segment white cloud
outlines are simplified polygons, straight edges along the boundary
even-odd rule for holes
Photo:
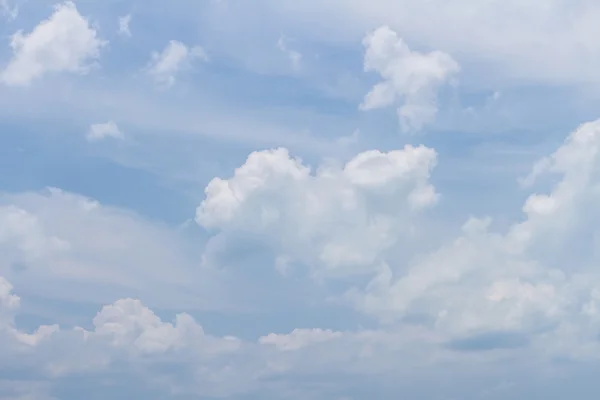
[[[178,350],[184,347],[188,347],[187,351],[200,350],[206,354],[235,351],[240,347],[240,341],[233,337],[227,337],[220,341],[211,340],[210,336],[205,335],[203,328],[195,322],[191,316],[185,313],[177,315],[173,324],[164,322],[138,300],[132,299],[121,299],[110,305],[103,307],[93,320],[94,328],[93,335],[109,338],[112,345],[122,347],[138,354],[146,354],[161,353],[171,350]],[[85,335],[89,338],[90,333],[85,331]]]
[[[252,153],[244,165],[236,170],[233,177],[226,180],[215,177],[205,189],[206,197],[197,210],[196,221],[205,228],[221,230],[221,235],[250,235],[261,239],[264,245],[279,256],[309,266],[315,274],[347,274],[362,273],[373,268],[372,264],[395,242],[417,236],[416,218],[418,211],[436,204],[439,196],[429,181],[430,172],[436,162],[437,155],[434,150],[421,146],[417,147],[407,146],[403,149],[383,153],[375,150],[361,153],[342,166],[324,165],[314,173],[298,159],[291,158],[285,148]]]
[[[446,164],[462,150],[439,155],[430,147],[410,145],[389,151],[387,139],[381,138],[381,150],[363,150],[345,160],[302,161],[283,148],[254,152],[234,170],[222,172],[233,156],[219,152],[215,166],[190,146],[191,157],[202,159],[202,172],[186,171],[196,182],[215,172],[196,211],[196,222],[205,229],[189,226],[179,230],[88,198],[54,189],[39,193],[0,194],[0,390],[0,398],[112,398],[280,398],[287,399],[440,398],[529,399],[532,393],[548,399],[597,393],[593,372],[600,363],[600,276],[599,272],[600,120],[578,127],[557,150],[535,164],[523,181],[523,200],[486,216],[466,218],[475,202],[482,203],[475,184]],[[444,2],[373,1],[355,19],[376,28],[368,13],[385,13],[401,37],[420,49],[445,49],[459,59],[466,72],[474,68],[462,51],[453,52],[463,26],[449,28],[443,23],[493,7],[529,10],[512,2],[464,3],[462,11]],[[444,69],[404,69],[402,62],[441,64],[434,53],[412,51],[391,31],[377,30],[369,38],[367,57],[376,72],[393,70],[385,80],[395,91],[390,105],[418,104],[419,114],[405,108],[406,125],[414,129],[432,121],[438,87],[427,82]],[[185,129],[220,130],[201,115],[183,119],[180,107],[210,114],[215,110],[193,100],[147,110],[145,99],[128,97],[129,85],[110,95],[94,81],[97,96],[88,96],[90,110],[96,103],[114,109],[118,123],[133,126],[125,115],[136,114],[149,130],[164,130],[165,119]],[[194,49],[177,47],[156,55],[150,71],[162,85],[172,85],[193,57]],[[336,127],[344,133],[360,124],[362,133],[338,140],[345,153],[369,144],[373,131],[349,117],[348,126]],[[111,121],[91,126],[89,138],[124,137]],[[515,95],[500,84],[495,95],[485,100],[486,91],[477,92],[482,103],[499,106]],[[338,7],[341,20],[366,2],[332,0],[317,7]],[[248,127],[238,115],[225,115],[252,141],[266,132]],[[274,49],[272,31],[262,35],[271,60],[288,61]],[[435,12],[430,23],[425,17],[414,22],[404,15],[431,7]],[[517,47],[502,62],[517,67],[525,54]],[[455,186],[444,192],[455,178],[474,190],[472,198]],[[494,43],[490,31],[469,29],[483,37],[462,39]],[[101,171],[85,179],[98,187],[106,178]],[[366,29],[358,23],[347,28],[360,31],[353,40],[353,50]],[[560,2],[552,1],[535,5],[542,14]],[[389,100],[372,91],[371,105],[384,104]],[[127,193],[103,193],[104,198],[120,202]],[[290,26],[289,32],[307,46],[314,45]],[[454,224],[457,209],[465,213],[464,224]],[[302,154],[291,137],[286,137],[294,154]],[[302,11],[308,2],[295,2],[301,22]],[[52,117],[55,109],[66,108],[54,103],[45,112]],[[163,202],[140,193],[141,202]],[[399,3],[406,8],[403,13],[391,13]],[[181,154],[170,147],[168,161]],[[326,141],[334,135],[321,125]],[[502,74],[516,72],[501,63]],[[279,11],[293,3],[280,0]],[[520,22],[500,20],[497,27]],[[576,382],[569,391],[564,387],[567,380]],[[249,7],[264,10],[261,0]],[[444,17],[432,4],[452,14]],[[398,69],[411,76],[400,80]],[[124,100],[136,107],[120,107]],[[559,40],[553,49],[565,49]],[[478,211],[492,206],[476,204]],[[281,51],[291,49],[284,40]],[[219,43],[207,40],[215,50]]]
[[[127,36],[131,36],[130,26],[131,16],[130,14],[118,18],[118,33],[121,35]]]
[[[114,300],[115,296],[150,296],[152,305],[158,304],[164,308],[170,308],[183,301],[192,309],[215,305],[220,302],[211,293],[219,287],[217,276],[211,277],[210,271],[201,271],[194,267],[197,262],[185,239],[175,230],[148,221],[133,213],[103,205],[93,200],[56,189],[50,189],[41,193],[36,192],[0,195],[0,274],[28,293],[36,293],[47,298],[96,303],[104,303]],[[156,285],[167,285],[160,293],[155,292]],[[206,303],[205,296],[213,299],[211,303]]]
[[[433,149],[408,147],[388,154],[375,151],[360,153],[341,167],[327,164],[313,172],[299,160],[290,158],[284,149],[253,153],[229,180],[215,179],[206,187],[206,197],[197,211],[197,222],[206,228],[217,229],[216,239],[222,247],[207,248],[210,261],[219,263],[224,255],[237,253],[247,245],[250,236],[256,251],[266,251],[276,269],[284,261],[286,273],[300,266],[308,267],[313,275],[330,282],[344,282],[350,275],[366,277],[354,281],[342,297],[363,312],[376,317],[384,324],[395,326],[417,316],[439,336],[462,349],[486,339],[488,346],[525,346],[529,343],[540,352],[581,357],[588,353],[600,356],[600,344],[596,343],[595,327],[600,327],[599,310],[600,276],[593,270],[599,261],[597,228],[600,215],[594,211],[600,197],[598,190],[600,154],[600,120],[580,126],[555,153],[536,164],[528,180],[531,185],[539,175],[550,173],[559,180],[548,194],[532,193],[523,204],[524,219],[513,223],[506,231],[495,230],[492,217],[470,218],[464,224],[460,235],[449,239],[434,251],[423,252],[418,243],[427,238],[428,215],[415,213],[420,207],[434,205],[438,195],[427,179],[436,159]],[[266,336],[262,342],[292,348],[305,331],[299,331],[290,337]]]
[[[534,167],[535,176],[549,172],[557,175],[558,181],[548,194],[532,193],[523,205],[524,219],[511,225],[506,232],[494,232],[490,227],[491,219],[470,219],[464,226],[462,235],[430,255],[415,260],[407,266],[391,261],[372,281],[365,290],[352,290],[348,295],[362,310],[387,322],[399,321],[412,314],[427,316],[438,330],[453,338],[489,331],[506,331],[531,333],[542,351],[569,350],[569,356],[586,357],[600,354],[595,331],[600,325],[597,310],[600,277],[594,269],[600,260],[596,247],[598,243],[597,227],[599,216],[594,206],[600,199],[597,189],[600,157],[600,120],[580,126],[556,152]]]
[[[595,41],[600,29],[595,22],[600,14],[600,7],[598,3],[581,0],[568,1],[564,0],[532,1],[525,6],[519,1],[488,1],[460,0],[450,3],[443,0],[422,1],[418,0],[369,0],[295,1],[259,0],[258,4],[251,7],[228,8],[228,19],[234,27],[230,33],[233,38],[245,31],[250,36],[265,28],[256,23],[258,15],[276,19],[278,27],[285,27],[286,31],[298,39],[332,45],[353,46],[365,32],[383,24],[398,32],[409,43],[416,43],[429,49],[442,49],[459,58],[463,67],[476,66],[466,79],[486,89],[500,81],[504,87],[513,87],[520,82],[578,85],[599,82],[600,52]],[[540,46],[539,43],[553,43],[552,47]],[[215,24],[214,35],[219,34]]]
[[[209,361],[216,356],[234,353],[239,350],[242,343],[239,339],[229,336],[220,338],[205,334],[203,329],[190,315],[183,313],[177,314],[173,323],[162,321],[157,315],[138,300],[130,299],[121,299],[102,308],[92,320],[92,329],[85,329],[77,326],[65,329],[56,325],[39,327],[33,334],[26,333],[15,325],[14,317],[20,309],[20,298],[12,293],[13,287],[6,279],[0,277],[0,311],[1,321],[0,330],[4,340],[0,348],[0,352],[7,348],[11,350],[11,357],[21,358],[23,362],[32,361],[37,364],[34,368],[48,378],[62,377],[83,372],[99,372],[120,360],[133,363],[142,363],[144,358],[155,357],[151,362],[161,363],[161,356],[184,357],[192,370]],[[203,374],[199,369],[198,377]]]
[[[38,218],[27,211],[13,205],[0,206],[0,243],[27,254],[27,256],[37,258],[44,258],[50,253],[57,251],[67,250],[70,246],[68,242],[56,236],[46,235],[42,226]]]
[[[100,50],[106,42],[99,39],[96,30],[91,27],[87,19],[80,14],[73,2],[68,1],[56,6],[54,12],[48,19],[41,22],[28,34],[18,31],[11,37],[11,44],[14,54],[8,64],[0,74],[0,79],[5,85],[25,86],[48,73],[67,72],[84,74],[88,72],[93,63],[99,56]]]
[[[105,123],[92,124],[89,130],[86,135],[86,139],[89,141],[98,141],[107,138],[124,139],[124,134],[120,130],[117,125],[114,121],[111,120]]]
[[[437,112],[437,92],[440,86],[448,82],[460,69],[458,63],[450,56],[444,52],[436,51],[428,53],[421,53],[411,50],[401,38],[390,27],[384,26],[368,34],[362,42],[366,49],[364,67],[366,71],[376,71],[384,80],[373,87],[359,107],[363,110],[367,110],[389,106],[395,104],[398,100],[403,104],[397,109],[402,129],[411,132],[419,131],[427,124],[434,120]]]
[[[86,388],[87,382],[98,382],[110,371],[118,371],[121,385],[134,379],[161,395],[176,395],[226,397],[259,393],[295,393],[304,397],[312,393],[314,398],[331,398],[326,392],[313,392],[314,379],[306,381],[301,377],[316,374],[336,392],[347,393],[360,384],[364,385],[375,374],[382,376],[393,374],[395,382],[409,377],[412,369],[418,365],[427,365],[433,354],[449,359],[453,355],[449,351],[433,346],[439,343],[439,339],[422,329],[410,327],[390,332],[373,331],[343,332],[317,329],[307,330],[295,330],[289,334],[269,334],[260,338],[256,342],[246,341],[230,336],[211,336],[191,316],[184,313],[176,315],[173,322],[166,322],[138,300],[122,299],[102,308],[93,319],[89,328],[73,327],[42,326],[33,334],[27,334],[11,321],[0,346],[3,355],[0,366],[6,370],[17,367],[31,371],[30,386],[34,382],[40,391],[35,398],[44,398],[65,383],[71,386],[75,378]],[[0,306],[9,308],[13,316],[19,311],[19,298],[13,294],[11,284],[0,277]],[[331,380],[331,374],[352,378],[350,388],[347,380],[341,386]],[[442,368],[430,366],[428,377],[442,373]]]
[[[152,55],[152,59],[148,67],[148,73],[154,77],[159,83],[167,87],[172,86],[176,80],[177,73],[184,69],[189,68],[190,64],[195,58],[204,61],[208,60],[207,55],[203,49],[198,46],[190,48],[184,44],[172,39],[161,53],[155,52]]]
[[[3,363],[18,361],[51,382],[76,374],[96,377],[111,368],[189,395],[233,396],[267,389],[280,393],[294,386],[311,393],[302,376],[352,376],[352,383],[378,375],[388,384],[422,379],[423,383],[444,375],[449,365],[468,369],[464,379],[480,373],[520,380],[517,370],[554,369],[551,359],[566,358],[597,363],[600,359],[600,344],[596,338],[600,323],[600,275],[594,270],[600,260],[597,248],[600,154],[600,120],[582,125],[568,137],[562,146],[535,169],[536,177],[555,177],[556,183],[546,195],[535,192],[523,203],[523,218],[503,230],[496,229],[491,218],[470,218],[463,224],[461,233],[432,252],[419,252],[417,231],[427,224],[427,214],[415,219],[419,207],[432,206],[437,198],[428,178],[437,156],[431,148],[410,146],[387,153],[376,151],[362,152],[343,165],[325,164],[314,172],[283,149],[252,153],[230,179],[214,179],[207,187],[205,200],[198,209],[197,222],[226,236],[232,252],[239,251],[249,237],[268,246],[273,260],[286,256],[292,270],[300,263],[315,271],[339,268],[339,273],[320,274],[321,280],[343,288],[344,298],[382,323],[377,330],[296,329],[287,334],[265,332],[256,340],[243,340],[228,336],[210,336],[189,314],[181,313],[168,322],[137,299],[122,298],[103,307],[87,328],[61,328],[51,325],[25,331],[14,324],[20,301],[5,277],[0,280],[0,331],[8,341],[0,342]],[[78,286],[88,283],[134,286],[148,283],[170,297],[175,296],[177,258],[164,257],[164,243],[169,237],[135,218],[86,199],[54,190],[46,197],[34,194],[3,196],[5,206],[0,223],[1,275],[10,274],[11,252],[28,254],[39,248],[43,263],[31,261],[36,274],[11,273],[14,286],[25,288],[35,278],[47,286],[56,285],[55,273],[77,278]],[[152,263],[162,256],[170,276],[156,273]],[[244,263],[253,275],[261,267]],[[89,253],[106,257],[102,262],[91,259]],[[312,398],[332,398],[320,390]],[[239,275],[229,270],[230,285]],[[510,368],[498,360],[512,360]],[[179,275],[180,280],[190,280],[190,275]],[[69,247],[48,244],[69,243]],[[187,304],[180,296],[176,303]]]

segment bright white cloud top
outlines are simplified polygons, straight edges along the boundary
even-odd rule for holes
[[[5,47],[0,51],[0,242],[0,399],[71,400],[84,399],[314,399],[318,400],[415,399],[595,399],[600,386],[594,372],[600,365],[600,123],[596,102],[599,93],[592,67],[600,65],[595,3],[579,1],[516,2],[337,1],[180,2],[164,9],[157,0],[118,2],[3,2]]]
[[[3,82],[8,85],[28,85],[35,79],[39,78],[48,73],[67,72],[84,74],[88,72],[94,61],[99,57],[100,49],[107,43],[98,38],[96,30],[90,24],[88,20],[79,13],[74,3],[69,1],[56,6],[54,12],[48,19],[41,22],[29,33],[17,32],[12,36],[10,43],[14,53],[13,57],[0,75]]]
[[[437,91],[442,84],[446,83],[459,72],[460,68],[457,62],[449,55],[443,52],[435,51],[425,54],[412,51],[397,34],[388,27],[384,26],[368,34],[362,42],[366,49],[364,67],[367,72],[374,71],[380,74],[384,80],[374,86],[365,97],[360,109],[367,110],[384,107],[394,104],[399,99],[402,104],[398,109],[398,114],[402,127],[406,131],[420,131],[424,125],[433,121],[437,112]]]

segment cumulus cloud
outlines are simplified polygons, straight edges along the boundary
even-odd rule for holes
[[[244,235],[257,238],[277,257],[283,257],[289,262],[299,262],[311,268],[314,274],[353,274],[371,270],[384,252],[398,241],[407,240],[418,232],[415,216],[438,201],[438,193],[429,181],[430,172],[437,162],[436,151],[423,146],[407,146],[402,149],[385,153],[376,150],[360,153],[342,166],[323,165],[314,172],[300,160],[291,157],[286,149],[282,148],[252,153],[230,179],[214,178],[205,189],[206,197],[197,210],[196,220],[202,227],[219,230],[224,237]]]
[[[103,307],[93,320],[94,332],[84,331],[84,337],[89,338],[90,334],[109,339],[111,345],[122,347],[139,354],[146,354],[161,353],[171,350],[178,350],[188,346],[207,353],[214,353],[234,351],[240,346],[240,341],[233,337],[224,337],[221,342],[212,340],[204,332],[203,328],[195,322],[190,315],[183,313],[176,316],[174,323],[164,322],[138,300],[128,298],[119,300],[113,304]]]
[[[192,61],[196,59],[204,61],[208,60],[207,54],[202,47],[196,46],[191,48],[180,42],[172,39],[161,52],[153,52],[152,59],[147,69],[149,74],[154,77],[158,83],[167,87],[171,86],[175,83],[177,74],[182,70],[190,67]]]
[[[246,235],[256,237],[272,257],[275,267],[295,268],[299,265],[307,266],[319,277],[342,282],[350,275],[372,276],[364,281],[355,281],[341,297],[360,311],[377,318],[385,325],[395,326],[415,318],[445,339],[452,349],[533,346],[543,352],[563,351],[568,346],[570,356],[581,357],[591,351],[600,355],[595,330],[600,324],[598,317],[600,278],[594,269],[598,262],[595,205],[599,201],[597,187],[600,153],[600,121],[580,125],[558,150],[535,165],[528,181],[532,186],[540,175],[557,179],[550,193],[532,193],[523,204],[523,218],[502,231],[495,230],[492,217],[470,218],[462,225],[460,236],[450,238],[437,249],[427,252],[417,251],[416,231],[426,223],[426,214],[416,218],[421,207],[434,205],[438,195],[429,182],[429,174],[437,159],[432,149],[410,147],[390,153],[363,152],[340,167],[324,165],[314,173],[298,159],[292,159],[284,149],[253,153],[229,180],[215,178],[206,188],[206,197],[197,211],[197,222],[227,237],[225,253],[238,252],[238,246],[247,246]],[[284,348],[302,347],[302,338],[319,336],[323,331],[298,331],[288,337],[266,336],[261,341]]]
[[[41,326],[32,334],[25,333],[11,319],[8,323],[9,330],[0,327],[0,334],[5,335],[0,343],[0,368],[25,368],[33,374],[29,384],[39,389],[38,398],[49,397],[66,382],[73,391],[72,380],[77,379],[83,389],[89,390],[89,378],[120,386],[133,380],[141,383],[140,387],[150,386],[155,396],[201,396],[224,397],[285,394],[310,395],[319,398],[347,395],[375,375],[384,376],[393,373],[396,382],[403,380],[416,365],[428,366],[428,359],[437,351],[439,357],[451,357],[452,351],[434,347],[440,339],[418,328],[407,328],[390,332],[363,330],[355,332],[342,332],[318,329],[298,329],[288,334],[269,334],[260,338],[257,342],[241,340],[232,336],[214,336],[207,333],[189,314],[177,314],[172,322],[166,322],[138,300],[124,298],[101,308],[87,328],[74,327]],[[19,297],[12,293],[13,288],[4,278],[0,278],[0,312],[8,310],[12,319],[19,309]],[[314,391],[315,382],[328,383],[329,389]],[[344,377],[344,384],[331,380],[332,374]],[[430,367],[429,377],[444,372]],[[145,391],[128,385],[132,393],[141,394]],[[119,371],[114,377],[108,371]],[[316,373],[320,378],[309,378]]]
[[[46,325],[25,330],[16,323],[21,301],[12,285],[46,297],[50,285],[75,297],[73,286],[98,289],[99,284],[121,286],[152,298],[167,297],[179,305],[188,305],[188,298],[177,293],[198,288],[179,284],[204,277],[182,273],[168,234],[139,218],[83,197],[59,191],[0,196],[0,351],[2,368],[32,370],[46,385],[85,375],[96,379],[111,370],[169,392],[192,396],[268,396],[285,393],[288,397],[341,398],[377,375],[387,385],[425,395],[428,382],[447,375],[448,367],[464,370],[464,383],[490,374],[524,385],[556,367],[576,375],[581,361],[597,366],[600,359],[600,285],[596,206],[599,200],[600,120],[578,126],[557,150],[534,165],[527,179],[531,193],[522,204],[522,215],[505,229],[497,228],[492,217],[471,217],[439,247],[425,250],[418,245],[429,234],[427,209],[435,205],[439,196],[430,181],[438,154],[425,146],[406,146],[398,151],[365,151],[342,163],[327,162],[314,170],[283,148],[252,153],[230,177],[210,180],[195,220],[213,234],[213,243],[225,238],[226,248],[205,247],[205,259],[222,267],[223,257],[239,252],[245,260],[234,267],[250,270],[246,276],[234,268],[226,272],[230,286],[220,286],[212,295],[237,288],[234,279],[258,274],[260,267],[247,261],[251,252],[265,251],[272,264],[270,270],[304,268],[320,278],[311,285],[331,289],[328,300],[351,306],[380,322],[375,329],[334,329],[327,327],[275,332],[270,329],[250,338],[208,334],[190,313],[180,312],[169,319],[140,300],[110,293],[107,303],[85,327]],[[25,260],[35,273],[11,270],[11,263]],[[325,302],[306,288],[306,301],[322,306]],[[499,385],[483,380],[476,389],[489,393]],[[460,395],[455,380],[449,391]],[[571,360],[568,365],[556,366],[557,360]],[[297,274],[285,278],[297,285]],[[277,301],[285,303],[285,292]],[[343,384],[331,379],[343,377]]]
[[[13,287],[4,277],[0,277],[0,327],[5,328],[13,323],[13,314],[18,308],[20,304],[20,298],[12,293]]]
[[[400,101],[401,105],[397,110],[403,130],[412,132],[421,130],[424,126],[434,120],[437,112],[437,92],[440,86],[447,83],[455,75],[459,72],[459,64],[449,55],[440,51],[435,51],[428,53],[421,53],[410,49],[404,41],[397,34],[386,25],[366,35],[363,41],[366,50],[364,64],[364,70],[377,72],[384,80],[375,85],[365,97],[360,107],[363,111],[390,106]]]
[[[84,74],[88,72],[93,64],[100,54],[100,50],[106,42],[98,38],[96,30],[91,26],[88,20],[79,13],[74,3],[69,0],[56,6],[52,15],[47,19],[41,22],[28,34],[18,31],[11,37],[11,45],[13,52],[13,57],[0,74],[0,79],[5,85],[25,86],[48,73],[67,72]]]
[[[209,361],[216,369],[219,363],[211,360],[216,357],[237,352],[242,344],[240,340],[232,336],[216,337],[206,334],[201,326],[190,315],[183,313],[177,314],[173,322],[165,322],[138,300],[125,298],[103,307],[93,319],[91,330],[80,327],[61,328],[57,325],[41,326],[33,333],[27,333],[17,327],[14,320],[20,305],[20,298],[14,294],[12,285],[5,279],[0,276],[0,333],[3,337],[3,342],[0,346],[0,352],[10,351],[14,361],[20,358],[23,363],[34,362],[37,373],[49,379],[83,373],[99,373],[120,363],[142,363],[151,356],[157,365],[174,357],[185,360],[197,379],[202,379],[206,385],[211,377],[200,367]],[[7,367],[4,359],[1,367]],[[198,369],[194,374],[194,367]]]
[[[111,120],[105,123],[92,124],[89,129],[86,135],[86,139],[92,142],[101,140],[107,138],[124,139],[124,135],[114,121]]]
[[[552,351],[569,346],[569,356],[586,357],[600,354],[595,332],[599,324],[597,305],[600,280],[595,268],[599,260],[597,250],[597,219],[593,204],[597,204],[598,164],[600,160],[600,120],[583,125],[571,134],[557,151],[533,168],[536,176],[550,172],[558,179],[548,194],[532,193],[523,204],[523,219],[513,224],[504,232],[491,230],[491,218],[471,219],[465,223],[462,235],[433,253],[403,266],[392,261],[362,290],[350,291],[348,295],[362,311],[381,318],[384,322],[401,321],[413,314],[425,316],[436,329],[450,337],[470,337],[474,340],[483,332],[510,332],[534,337],[541,351]]]

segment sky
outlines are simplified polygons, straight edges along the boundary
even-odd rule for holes
[[[175,0],[170,2],[154,0],[0,0],[0,400],[144,399],[321,400],[466,400],[595,399],[600,385],[595,373],[600,366],[600,72],[600,2],[581,0],[327,0]]]

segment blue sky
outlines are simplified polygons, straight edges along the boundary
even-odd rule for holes
[[[600,363],[600,283],[599,265],[600,135],[597,106],[600,96],[599,4],[581,0],[509,1],[315,0],[90,1],[0,0],[0,398],[25,400],[126,399],[425,399],[592,399],[599,388],[593,373]]]

